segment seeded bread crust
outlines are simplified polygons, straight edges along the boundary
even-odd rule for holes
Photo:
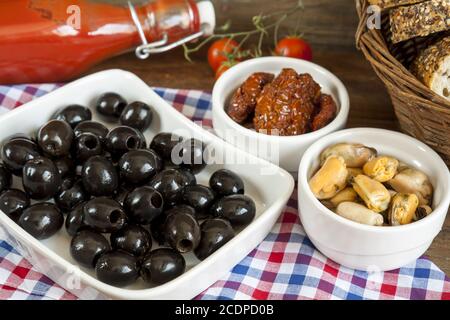
[[[380,7],[382,9],[387,9],[399,6],[413,4],[414,4],[426,1],[424,0],[369,0],[370,5],[376,5]]]
[[[392,37],[392,42],[396,43],[420,36],[425,36],[442,31],[450,29],[450,0],[431,0],[413,5],[392,9],[390,12],[390,18]]]
[[[416,58],[411,67],[411,70],[414,75],[430,89],[440,95],[450,100],[450,37],[445,37],[440,40],[426,49]]]

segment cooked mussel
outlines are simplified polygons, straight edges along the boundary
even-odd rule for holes
[[[346,185],[348,172],[346,168],[345,160],[341,157],[335,156],[330,156],[326,160],[322,166],[311,179],[309,183],[311,190],[315,196],[319,199],[329,199],[333,197],[340,191],[344,189]]]
[[[363,224],[375,226],[379,226],[383,225],[384,219],[382,215],[369,209],[363,205],[353,202],[342,202],[337,206],[336,211],[337,214],[347,219]]]
[[[331,146],[326,149],[321,153],[320,158],[321,164],[324,164],[327,159],[331,156],[338,156],[343,158],[347,167],[356,168],[361,168],[367,162],[377,155],[377,151],[361,144],[353,143],[340,143],[335,145]]]
[[[379,156],[381,157],[376,157],[368,161],[363,167],[364,174],[379,182],[385,182],[390,180],[394,177],[397,172],[399,161],[395,158],[384,156]]]
[[[429,205],[430,203],[433,191],[433,187],[426,174],[416,169],[407,168],[395,175],[394,178],[388,181],[389,185],[396,191],[400,193],[414,193],[418,197],[420,205]]]
[[[416,210],[419,204],[418,198],[415,194],[411,194],[397,193],[392,200],[388,214],[389,223],[394,226],[401,225],[409,224],[413,221]]]

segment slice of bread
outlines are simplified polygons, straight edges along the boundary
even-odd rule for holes
[[[450,100],[450,36],[441,39],[426,49],[416,58],[411,67],[411,70],[414,75],[430,89],[445,98]]]
[[[390,18],[392,37],[391,39],[393,43],[396,43],[421,36],[421,37],[446,30],[450,30],[450,0],[431,0],[413,5],[395,8],[390,11]]]

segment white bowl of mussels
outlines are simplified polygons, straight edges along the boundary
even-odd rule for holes
[[[400,133],[381,129],[367,128],[356,128],[335,132],[317,141],[306,150],[299,167],[298,182],[299,215],[305,231],[318,250],[331,259],[346,267],[371,272],[393,270],[408,264],[421,256],[429,247],[442,228],[450,204],[450,173],[442,159],[430,148],[416,139]]]

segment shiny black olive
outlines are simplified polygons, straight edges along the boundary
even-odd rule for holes
[[[158,133],[153,139],[149,147],[154,150],[165,160],[171,161],[172,157],[172,151],[175,146],[179,143],[183,141],[182,137],[176,135],[171,133]]]
[[[139,267],[137,258],[132,255],[122,251],[113,251],[102,255],[98,260],[95,267],[97,278],[101,281],[108,284],[119,287],[122,287],[133,284],[139,276]]]
[[[100,256],[111,250],[111,247],[107,239],[101,234],[89,229],[85,229],[76,233],[76,235],[72,238],[70,246],[70,253],[73,259],[83,266],[89,268],[94,268],[97,261]]]
[[[124,154],[129,151],[134,150],[145,148],[146,144],[145,139],[141,132],[133,128],[126,126],[120,126],[111,130],[107,136],[106,141],[106,147],[113,157],[120,158]]]
[[[191,184],[192,182],[186,174],[180,170],[172,169],[167,169],[169,170],[164,170],[159,173],[150,181],[149,185],[156,189],[162,194],[164,198],[165,204],[169,206],[173,205],[177,203],[181,200],[182,196],[182,192],[184,187]]]
[[[59,209],[63,212],[69,212],[73,210],[77,205],[82,203],[89,199],[88,195],[84,189],[81,179],[77,179],[79,180],[74,181],[70,184],[62,187],[60,192],[55,196],[55,202]]]
[[[203,142],[196,139],[189,139],[180,143],[174,147],[172,157],[172,161],[176,164],[180,164],[180,166],[188,169],[195,173],[200,172],[206,165],[205,152],[206,146]]]
[[[180,168],[179,171],[184,175],[187,182],[187,185],[196,185],[197,183],[197,181],[194,173],[189,170],[185,168]]]
[[[147,186],[137,188],[129,193],[125,201],[124,207],[131,220],[139,224],[150,224],[152,221],[154,219],[161,214],[164,206],[164,201],[162,195],[158,191],[151,187]]]
[[[249,197],[245,195],[231,195],[222,198],[212,205],[210,212],[213,216],[226,219],[234,226],[248,225],[254,218],[256,213],[256,209],[255,202]]]
[[[51,198],[59,191],[62,180],[57,168],[51,160],[47,158],[42,157],[29,161],[24,165],[22,180],[24,189],[29,196],[34,199],[43,200]]]
[[[127,188],[124,186],[120,186],[115,195],[114,200],[118,202],[122,207],[124,207],[126,198],[128,197],[128,195],[131,191]]]
[[[74,136],[73,130],[67,122],[59,120],[52,120],[42,126],[38,132],[37,140],[39,145],[44,152],[45,153],[52,157],[60,157],[64,156],[69,155],[71,148]]]
[[[65,222],[65,227],[67,232],[70,236],[74,236],[77,232],[83,228],[87,227],[87,226],[84,221],[84,211],[83,211],[85,203],[81,203],[76,206],[67,216]]]
[[[93,119],[92,118],[92,114],[91,110],[85,107],[80,105],[74,104],[75,105],[70,105],[57,112],[53,117],[53,119],[60,120],[67,122],[74,129],[79,123]]]
[[[40,203],[31,206],[24,210],[19,220],[19,224],[23,229],[29,233],[34,237],[39,240],[46,239],[52,236],[57,233],[62,226],[64,222],[64,218],[62,214],[59,210],[54,204],[46,203]]]
[[[200,241],[201,234],[199,225],[197,221],[191,214],[187,214],[181,211],[180,213],[168,215],[166,219],[164,228],[165,232],[165,237],[169,245],[181,253],[186,253],[191,251],[195,249],[198,245]]]
[[[119,176],[117,170],[114,166],[112,162],[106,158],[101,156],[95,156],[88,159],[84,164],[82,170],[82,177],[83,185],[86,191],[90,194],[94,196],[104,196],[111,195],[115,192],[119,185]]]
[[[150,181],[150,179],[162,170],[162,161],[160,157],[152,150],[143,149],[141,150],[133,150],[126,153],[120,158],[118,166],[120,171],[120,177],[127,183],[135,185],[142,185]]]
[[[110,239],[111,244],[114,249],[119,249],[125,251],[138,257],[142,256],[148,252],[151,249],[152,243],[151,235],[147,230],[140,226],[131,224],[126,226],[118,231],[111,234]]]
[[[213,173],[209,180],[209,184],[212,189],[219,195],[224,196],[235,194],[244,194],[244,183],[242,179],[235,173],[229,170],[225,169],[221,169]]]
[[[167,248],[161,248],[152,251],[147,255],[143,261],[141,268],[141,276],[147,283],[160,285],[170,281],[176,278],[184,273],[186,267],[186,263],[183,256],[175,250]]]
[[[12,176],[10,172],[6,169],[6,167],[1,164],[0,165],[0,192],[10,188],[12,183]]]
[[[30,205],[30,201],[27,195],[23,191],[15,189],[10,189],[0,193],[0,210],[7,215],[13,220],[17,222],[24,210]]]
[[[76,137],[73,146],[73,152],[74,156],[78,162],[82,163],[91,157],[99,155],[102,155],[103,151],[102,143],[99,137],[92,133],[83,133]]]
[[[102,115],[104,119],[112,122],[117,121],[122,113],[127,104],[127,102],[123,97],[116,93],[108,92],[98,98],[96,105],[96,109],[98,113]]]
[[[212,254],[229,241],[236,235],[231,225],[227,220],[221,219],[211,219],[204,221],[201,225],[201,238],[200,242],[198,246],[195,250],[195,254],[199,260],[203,260]]]
[[[72,159],[68,157],[64,157],[62,158],[58,158],[53,160],[54,163],[57,168],[61,178],[64,178],[70,174],[72,174],[75,168],[75,165]]]
[[[126,217],[125,213],[119,203],[116,202],[116,201],[106,197],[98,197],[91,200],[85,203],[83,210],[84,214],[84,223],[94,229],[95,231],[103,233],[109,233],[114,232],[120,229],[125,225],[126,221]]]
[[[108,136],[109,130],[103,124],[95,121],[86,121],[79,124],[75,127],[74,132],[75,137],[77,137],[84,133],[91,133],[97,136],[102,143],[105,143],[106,139],[107,134]]]
[[[11,172],[16,175],[22,176],[22,170],[25,163],[40,156],[39,149],[38,145],[30,139],[22,137],[14,137],[9,140],[3,145],[1,154],[4,165]]]
[[[215,199],[215,193],[208,187],[201,185],[189,185],[184,188],[183,193],[183,202],[191,206],[195,209],[197,219],[198,218],[202,218],[206,217],[209,213],[209,209],[213,203]]]
[[[120,120],[120,124],[132,127],[142,132],[149,128],[152,122],[153,118],[153,113],[150,107],[146,104],[140,101],[136,101],[126,106],[121,115]]]

